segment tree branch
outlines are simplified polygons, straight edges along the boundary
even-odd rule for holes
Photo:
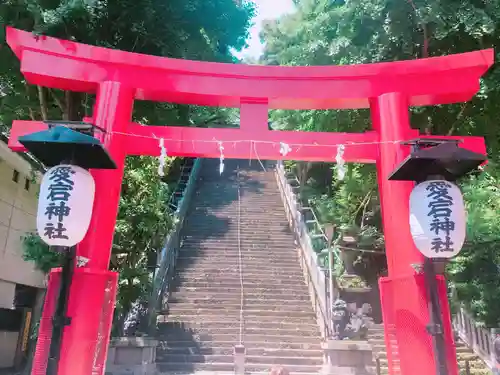
[[[427,24],[423,22],[420,20],[419,24],[423,31],[423,42],[422,53],[422,57],[425,58],[429,57],[429,51],[428,53],[429,45],[428,35],[427,28]],[[413,0],[407,0],[408,2],[412,7],[414,11],[417,18],[418,18],[417,8]]]
[[[463,116],[469,102],[466,102],[461,105],[461,109],[456,119],[449,130],[447,134],[447,136],[451,136],[455,130],[457,125],[459,121]]]
[[[55,93],[52,89],[49,89],[49,91],[54,99],[57,105],[60,109],[63,114],[66,112],[66,107],[65,105]]]
[[[363,218],[365,214],[366,207],[370,201],[371,196],[374,189],[374,187],[372,187],[363,198],[362,200],[354,212],[352,221],[355,225],[356,218],[362,209],[363,209],[363,216],[361,219],[361,223],[360,227],[364,226],[363,225]]]
[[[36,121],[37,119],[35,114],[33,110],[30,105],[27,105],[28,109],[29,115],[32,121]],[[29,87],[26,81],[24,81],[24,83],[26,94],[29,101],[30,96],[30,92]]]
[[[39,103],[40,105],[40,110],[42,117],[43,122],[48,120],[48,113],[47,100],[45,91],[43,87],[39,85],[37,85]]]

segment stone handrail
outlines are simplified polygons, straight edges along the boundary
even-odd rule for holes
[[[500,333],[498,329],[494,328],[490,329],[479,326],[470,314],[465,310],[463,306],[459,306],[453,320],[453,326],[460,339],[482,359],[491,370],[496,367],[497,363],[494,351],[494,345],[493,343],[497,333]]]
[[[299,245],[299,254],[300,262],[306,282],[308,286],[317,321],[324,339],[331,337],[332,329],[332,320],[330,317],[330,311],[331,301],[328,289],[329,282],[327,272],[320,266],[316,252],[314,251],[305,220],[300,210],[298,199],[287,179],[283,164],[278,162],[276,168],[276,177],[288,220],[291,228]]]
[[[166,238],[165,245],[159,257],[159,266],[155,275],[153,283],[153,288],[149,302],[148,320],[150,333],[156,329],[156,313],[164,300],[162,296],[168,296],[170,283],[174,275],[176,262],[180,243],[180,233],[182,229],[185,217],[193,195],[195,191],[198,178],[202,164],[202,159],[198,158],[194,163],[185,189],[174,216],[174,226]]]

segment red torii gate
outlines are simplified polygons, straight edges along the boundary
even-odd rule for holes
[[[389,349],[396,334],[401,372],[405,375],[436,374],[430,336],[425,331],[429,316],[423,279],[411,265],[424,263],[422,256],[415,248],[409,229],[409,195],[413,186],[411,182],[388,181],[387,177],[410,151],[400,142],[420,136],[417,130],[411,130],[408,114],[409,106],[433,105],[467,101],[478,91],[480,78],[493,63],[493,49],[443,57],[369,65],[298,67],[252,66],[190,61],[151,56],[101,48],[43,36],[37,38],[28,32],[7,28],[7,42],[20,60],[22,73],[30,83],[53,88],[98,94],[91,122],[107,132],[99,136],[118,166],[118,170],[93,170],[96,192],[93,216],[88,234],[77,250],[78,255],[91,259],[86,266],[75,271],[68,308],[72,323],[65,328],[59,371],[61,375],[103,374],[116,288],[116,275],[108,269],[125,159],[127,155],[160,155],[158,139],[163,137],[169,155],[219,158],[221,141],[226,158],[282,159],[279,146],[282,141],[293,147],[286,159],[316,161],[334,161],[336,145],[346,145],[344,159],[348,162],[376,163],[379,183],[389,274],[381,283],[383,315],[386,321],[386,343]],[[134,100],[149,100],[212,106],[240,107],[241,124],[239,129],[210,129],[164,126],[144,126],[130,122]],[[371,108],[374,130],[362,134],[268,131],[268,112],[270,108],[295,109],[338,109]],[[40,330],[33,374],[43,374],[51,328],[49,321],[54,300],[47,298]],[[444,280],[439,278],[449,372],[452,375],[458,374]],[[17,151],[25,151],[17,137],[48,128],[44,122],[14,121],[8,146]],[[476,152],[486,153],[482,137],[447,137],[463,140],[460,146]],[[54,295],[58,273],[53,271],[47,296]],[[389,363],[391,374],[398,370]]]

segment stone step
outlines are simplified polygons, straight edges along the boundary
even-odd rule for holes
[[[176,374],[192,374],[197,371],[234,372],[234,362],[226,363],[174,363],[162,363],[157,366],[160,373],[172,373],[174,370]],[[299,373],[316,374],[320,371],[320,366],[290,365],[285,363],[281,364],[284,365],[290,373]],[[274,365],[270,364],[254,364],[245,366],[245,372],[250,373],[268,373]]]
[[[188,213],[187,219],[189,223],[203,227],[209,227],[216,226],[220,228],[228,228],[227,224],[231,227],[236,228],[238,223],[246,222],[253,225],[265,213],[264,221],[256,224],[267,223],[270,227],[288,224],[288,220],[283,205],[274,205],[274,207],[268,204],[263,206],[257,202],[250,202],[246,205],[238,206],[236,200],[233,203],[220,205],[220,207],[215,207],[210,208],[204,207],[198,208]],[[207,217],[214,216],[221,220],[208,221]],[[217,202],[214,200],[213,205],[217,206]],[[221,226],[221,224],[226,224],[226,226]],[[238,211],[240,215],[238,220]]]
[[[178,263],[190,259],[200,259],[207,260],[224,258],[229,262],[239,262],[240,257],[245,261],[259,261],[268,260],[272,262],[277,263],[281,261],[285,264],[296,264],[298,261],[299,250],[297,246],[283,246],[277,250],[273,249],[248,246],[244,247],[227,247],[215,246],[212,248],[206,248],[201,246],[191,247],[185,245],[180,248],[178,255]]]
[[[278,225],[269,225],[266,227],[263,225],[259,228],[254,227],[254,224],[244,221],[240,221],[239,233],[238,230],[238,222],[232,223],[224,223],[224,226],[213,226],[197,225],[190,220],[190,229],[183,232],[183,240],[204,238],[212,238],[227,237],[236,240],[238,239],[238,233],[240,236],[253,237],[260,237],[270,239],[276,238],[282,240],[291,240],[292,233],[286,230],[286,221]]]
[[[240,244],[240,248],[267,248],[276,246],[280,249],[293,249],[296,247],[292,238],[288,237],[268,237],[261,235],[241,235],[239,242]],[[206,238],[200,237],[186,238],[182,240],[182,247],[198,248],[202,244],[206,249],[208,246],[216,248],[224,248],[224,246],[230,246],[230,249],[238,250],[238,240],[237,236],[213,236]]]
[[[385,336],[383,332],[378,333],[370,332],[368,334],[368,339],[371,340],[384,340]]]
[[[227,273],[224,275],[220,275],[215,272],[207,272],[204,274],[189,272],[181,272],[176,280],[175,278],[174,284],[177,289],[192,286],[196,287],[220,285],[240,285],[240,280],[239,275],[232,273]],[[244,274],[243,279],[246,283],[247,287],[244,286],[245,290],[252,288],[251,284],[258,286],[267,286],[279,277],[284,277],[283,274],[266,273],[268,274]],[[307,290],[307,288],[301,280],[296,280],[292,277],[290,283],[281,282],[277,288],[281,288],[282,289],[287,286],[299,291]],[[223,283],[217,284],[219,277],[224,277]],[[297,279],[302,279],[302,275],[296,275]]]
[[[305,353],[310,350],[321,352],[321,345],[319,341],[314,343],[298,342],[283,342],[255,341],[246,340],[244,343],[246,350],[263,350],[268,351],[291,350]],[[160,341],[160,345],[158,350],[169,350],[175,348],[198,348],[202,349],[215,350],[218,348],[229,348],[233,349],[234,345],[238,344],[238,341],[198,342],[194,342],[191,340],[178,341],[174,340],[164,341]]]
[[[179,276],[187,276],[197,280],[201,278],[210,279],[212,280],[220,277],[231,278],[238,283],[234,285],[240,285],[240,276],[244,279],[253,279],[258,277],[263,282],[270,282],[272,285],[272,280],[278,278],[285,278],[290,279],[299,278],[302,283],[301,285],[304,285],[302,272],[300,268],[295,270],[291,269],[265,268],[260,269],[247,267],[240,271],[239,267],[221,267],[217,268],[216,265],[211,266],[183,268],[178,268]]]
[[[304,349],[270,348],[266,347],[266,343],[260,343],[262,347],[248,347],[249,344],[245,344],[246,356],[284,357],[307,358],[322,358],[323,351],[318,349],[314,350],[308,349]],[[191,355],[233,355],[234,349],[234,343],[231,343],[226,346],[208,347],[184,346],[175,346],[175,342],[174,345],[163,347],[157,351],[157,358],[164,354]]]
[[[214,296],[210,296],[198,297],[189,295],[178,294],[169,297],[168,302],[170,304],[186,303],[196,305],[227,304],[240,306],[240,296],[227,296],[221,295],[216,297]],[[244,298],[243,304],[243,308],[251,307],[258,305],[269,304],[285,306],[290,303],[297,304],[305,303],[309,307],[311,303],[309,299],[303,298],[305,299],[295,298],[291,300],[281,298],[278,294],[273,298],[264,296],[252,298],[252,296]]]
[[[240,324],[239,320],[211,321],[205,321],[201,316],[199,321],[170,320],[163,323],[159,323],[158,328],[162,331],[171,328],[184,328],[188,330],[212,330],[219,329],[222,334],[225,329],[229,330],[239,329]],[[294,332],[300,331],[311,332],[319,335],[319,330],[318,325],[311,321],[298,325],[296,323],[276,322],[264,322],[256,320],[251,320],[244,317],[243,320],[243,326],[245,330],[265,330],[274,331],[276,330]]]
[[[466,353],[460,352],[462,353],[457,353],[457,360],[459,361],[463,361],[463,362],[467,361],[471,362],[476,361],[480,361],[484,364],[477,354],[476,354],[473,352]]]
[[[227,269],[235,269],[240,270],[240,265],[238,262],[237,258],[233,258],[234,260],[222,257],[213,257],[209,259],[200,256],[200,258],[178,259],[176,267],[180,270],[190,270],[194,268],[202,269],[206,267],[210,268]],[[261,260],[255,260],[243,259],[241,262],[241,268],[243,272],[248,271],[255,271],[260,269],[281,270],[292,272],[302,272],[302,268],[300,266],[298,261],[285,263],[281,266],[276,260],[262,258]]]
[[[262,212],[254,217],[245,216],[241,216],[239,222],[237,216],[237,207],[234,211],[235,216],[228,217],[226,222],[222,224],[217,222],[213,223],[208,223],[204,221],[206,214],[205,212],[193,214],[189,216],[189,223],[195,224],[193,219],[198,219],[197,226],[200,228],[210,228],[214,227],[227,230],[238,230],[238,221],[240,224],[240,230],[253,230],[256,228],[287,228],[289,229],[289,223],[283,212],[283,207],[280,205],[280,219],[277,214],[276,217],[271,216],[271,218],[267,217],[267,211],[266,213],[266,217],[262,217]],[[243,222],[248,226],[241,226]],[[191,230],[191,228],[186,228],[187,232]]]
[[[377,343],[379,344],[373,344],[370,340],[370,344],[372,345],[373,350],[379,353],[386,352],[386,349],[385,342]],[[396,353],[397,351],[397,342],[394,342],[394,348],[393,352]]]
[[[297,333],[285,331],[270,331],[262,330],[260,332],[249,333],[247,329],[243,335],[243,342],[252,341],[277,342],[295,342],[316,344],[320,342],[319,335],[314,335],[307,336],[300,332]],[[196,341],[216,342],[225,341],[239,342],[239,331],[231,333],[205,332],[199,332],[195,331],[189,332],[185,331],[181,332],[172,331],[168,333],[158,335],[159,340],[174,341],[180,339],[180,336],[185,337],[191,336]]]
[[[257,284],[251,285],[253,284],[243,284],[243,290],[246,296],[268,294],[272,293],[282,295],[288,295],[295,296],[297,295],[310,297],[306,287],[291,290],[285,286],[281,286],[270,288],[261,286]],[[216,287],[218,286],[208,285],[210,286],[182,286],[175,290],[173,294],[178,293],[197,293],[207,295],[213,295],[222,293],[227,294],[236,294],[240,295],[240,286],[229,285]]]
[[[169,297],[169,302],[175,303],[181,301],[200,301],[203,303],[212,300],[220,300],[227,301],[231,303],[239,303],[242,298],[240,291],[232,292],[223,292],[225,291],[211,293],[189,290],[185,288],[172,293]],[[243,290],[243,301],[251,303],[255,301],[265,301],[269,300],[286,301],[290,303],[299,303],[302,301],[310,301],[309,295],[304,291],[291,294],[289,293],[280,293],[275,291],[261,292],[249,288]]]
[[[472,369],[482,369],[487,368],[487,367],[484,361],[482,361],[478,356],[477,358],[473,360],[469,360],[469,367]],[[465,362],[467,361],[459,359],[458,362],[461,367],[465,368]]]
[[[200,254],[222,256],[226,255],[231,256],[239,256],[240,250],[242,255],[251,256],[257,256],[275,258],[279,256],[285,257],[288,256],[296,256],[298,252],[298,248],[293,241],[287,242],[275,242],[268,240],[256,239],[254,238],[247,241],[241,241],[239,247],[237,241],[219,241],[199,240],[188,243],[181,243],[180,253],[184,252],[191,256],[199,257]]]
[[[382,360],[387,360],[387,353],[384,351],[382,351],[377,353],[378,357]],[[393,361],[397,361],[399,360],[399,356],[398,353],[393,353],[392,358]]]
[[[175,313],[180,316],[180,311],[184,312],[189,311],[196,312],[203,315],[224,314],[228,311],[240,311],[240,304],[219,304],[211,303],[196,305],[197,304],[182,302],[184,303],[169,303],[169,309],[170,313]],[[271,313],[272,311],[276,312],[285,313],[289,312],[292,317],[296,313],[305,313],[312,312],[312,306],[308,302],[300,305],[292,304],[287,304],[287,301],[283,301],[279,304],[275,304],[271,301],[266,301],[266,304],[260,303],[261,304],[246,303],[244,307],[244,313],[254,313],[257,311],[267,312]]]
[[[288,357],[266,356],[255,356],[245,355],[245,364],[249,366],[253,364],[276,365],[283,365],[285,362],[288,365],[315,366],[320,366],[323,364],[323,360],[321,356],[308,358],[304,357]],[[192,354],[188,355],[176,354],[164,354],[157,357],[156,363],[161,365],[163,363],[230,363],[234,361],[234,358],[232,354],[228,355],[200,355]]]
[[[183,234],[182,239],[199,238],[207,238],[230,237],[236,240],[238,236],[238,222],[229,222],[225,221],[221,224],[216,226],[212,225],[209,226],[198,223],[202,221],[201,217],[196,223],[191,219]],[[290,240],[292,235],[292,233],[287,228],[287,221],[282,221],[276,225],[268,225],[267,227],[263,226],[255,228],[252,223],[243,220],[239,222],[239,232],[240,236],[255,237],[261,237],[269,239],[276,238]]]
[[[492,375],[492,371],[487,368],[479,369],[470,368],[470,375]],[[462,375],[467,375],[465,371],[465,367],[460,367],[459,370],[459,374]]]
[[[455,349],[457,354],[461,353],[465,353],[470,354],[468,353],[473,353],[472,349],[466,346],[459,346],[457,345]]]
[[[269,250],[269,245],[271,244],[276,247],[277,251],[284,251],[297,248],[294,237],[291,235],[287,238],[282,238],[278,240],[276,238],[266,237],[255,234],[240,234],[240,241],[238,242],[237,235],[231,238],[227,237],[224,239],[222,235],[212,233],[211,235],[201,236],[196,234],[196,237],[186,238],[181,238],[181,246],[185,248],[193,249],[213,247],[213,251],[227,249],[229,245],[229,250],[238,252],[238,249],[250,251],[250,250],[259,251]]]
[[[207,211],[218,211],[238,210],[238,203],[237,192],[231,191],[231,189],[219,191],[213,191],[204,191],[205,197],[201,198],[196,197],[194,201],[197,205],[193,207],[193,214],[198,214]],[[246,198],[242,197],[240,199],[240,210],[256,211],[257,208],[261,210],[259,213],[265,212],[270,214],[266,218],[279,215],[284,216],[284,207],[281,201],[281,195],[267,196],[272,194],[272,191],[269,191],[265,194]]]
[[[192,216],[208,211],[221,212],[234,211],[238,211],[238,203],[236,194],[233,195],[231,191],[225,191],[223,190],[219,192],[203,192],[206,194],[205,199],[196,199],[192,202],[196,204],[192,212]],[[241,199],[240,204],[240,213],[249,212],[255,212],[257,216],[265,212],[267,220],[271,217],[283,217],[285,216],[283,204],[281,202],[281,195],[277,195],[274,197],[268,197],[268,200],[262,196],[255,197],[252,199]],[[279,198],[278,202],[274,201]]]
[[[226,316],[233,316],[239,314],[239,308],[227,309],[221,309],[212,308],[212,306],[206,307],[200,307],[187,304],[174,304],[169,306],[168,311],[159,312],[162,315],[167,315],[184,316],[196,313],[204,318]],[[247,306],[244,313],[259,317],[262,316],[268,317],[287,318],[291,317],[295,319],[306,318],[311,319],[316,318],[311,309],[305,308],[302,310],[288,310],[284,309],[276,310],[248,308]]]
[[[238,250],[206,248],[201,247],[197,249],[181,249],[179,253],[178,264],[179,267],[184,267],[187,265],[196,263],[201,264],[220,263],[232,266],[239,266],[239,254]],[[261,265],[268,261],[268,265],[276,268],[279,264],[280,257],[290,257],[284,264],[285,267],[293,267],[301,269],[298,257],[298,253],[293,247],[286,250],[280,250],[284,254],[278,253],[270,255],[266,254],[267,249],[241,249],[242,265],[249,264]]]
[[[290,273],[301,272],[300,264],[297,263],[293,265],[285,265],[281,266],[270,263],[267,263],[263,261],[259,263],[242,262],[240,269],[240,265],[236,263],[232,264],[227,263],[224,259],[220,259],[220,261],[202,262],[196,262],[193,258],[193,262],[180,264],[176,265],[182,270],[203,269],[216,269],[221,272],[228,271],[234,271],[246,273],[256,273],[260,271],[264,273],[269,272],[281,272]]]
[[[168,309],[169,315],[180,316],[184,316],[196,314],[203,317],[216,316],[232,316],[239,315],[240,311],[240,305],[235,305],[228,308],[218,306],[200,307],[185,303],[183,304],[177,303],[175,304],[169,304]],[[287,308],[279,309],[275,308],[271,310],[268,305],[262,306],[260,307],[267,307],[265,308],[245,308],[244,315],[259,317],[262,316],[274,317],[282,319],[290,317],[293,318],[317,318],[311,308],[298,309],[291,310]]]
[[[246,324],[250,323],[269,324],[307,324],[317,326],[315,315],[311,314],[310,316],[291,316],[284,314],[264,315],[250,314],[246,311],[244,313],[244,317]],[[230,315],[226,313],[224,316],[212,315],[174,315],[176,314],[162,315],[158,316],[158,323],[176,322],[193,323],[202,322],[223,322],[221,323],[240,321],[239,312],[236,312]]]
[[[210,280],[216,280],[222,277],[226,278],[231,278],[239,284],[240,278],[240,274],[239,269],[221,269],[214,267],[207,267],[202,269],[192,269],[184,270],[179,274],[184,278],[189,278],[193,280],[203,279]],[[245,280],[252,280],[259,279],[264,283],[268,283],[272,284],[273,280],[278,279],[293,279],[297,278],[303,282],[303,276],[301,271],[293,272],[289,272],[277,270],[269,270],[258,272],[258,270],[251,270],[252,272],[248,271],[243,274]]]
[[[213,336],[218,335],[239,335],[239,323],[235,323],[231,326],[229,322],[226,327],[222,327],[202,325],[195,325],[189,326],[177,324],[165,323],[159,325],[158,329],[158,333],[161,337],[175,335],[181,332],[186,332],[197,335],[209,335]],[[271,328],[267,328],[253,325],[251,328],[243,324],[244,335],[253,335],[266,337],[268,336],[272,337],[274,336],[278,337],[283,336],[293,337],[310,338],[318,339],[319,331],[318,327],[313,327],[313,329],[309,330],[307,328],[303,329],[299,326],[288,326],[284,327],[278,325]]]
[[[223,287],[239,285],[239,278],[222,275],[218,278],[210,277],[205,275],[194,278],[189,275],[177,274],[174,280],[183,287]],[[296,277],[281,279],[276,279],[274,283],[278,288],[287,287],[293,289],[293,290],[306,288],[302,276],[297,275]],[[250,275],[244,274],[243,283],[244,288],[249,287],[249,288],[268,285],[262,279],[261,275]]]

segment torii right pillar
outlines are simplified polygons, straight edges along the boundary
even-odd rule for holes
[[[388,177],[410,152],[409,146],[401,145],[400,141],[419,137],[419,132],[411,128],[409,120],[409,102],[405,95],[398,93],[385,93],[371,101],[371,110],[373,127],[379,133],[380,151],[377,167],[379,189],[388,268],[388,276],[379,280],[389,375],[419,375],[437,373],[431,335],[427,331],[426,326],[430,321],[428,292],[423,274],[416,270],[423,266],[424,258],[414,245],[409,226],[409,197],[415,183],[400,181],[389,181]],[[447,366],[449,375],[458,375],[458,369],[445,280],[442,276],[438,276],[438,289],[442,311],[444,338],[446,345]]]

